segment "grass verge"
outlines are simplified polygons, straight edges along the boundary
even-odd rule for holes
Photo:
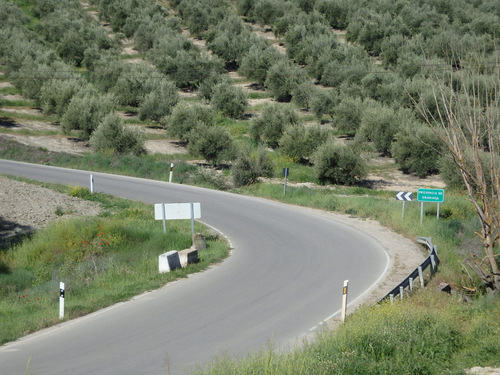
[[[203,369],[199,369],[196,374],[236,375],[240,374],[281,375],[295,374],[306,375],[355,375],[364,374],[379,375],[426,374],[431,375],[456,374],[465,374],[464,369],[473,367],[479,364],[493,366],[500,365],[500,344],[497,339],[500,331],[497,319],[500,314],[500,304],[498,298],[484,296],[478,299],[474,305],[458,304],[453,297],[434,291],[422,291],[410,299],[392,304],[386,303],[372,307],[364,307],[351,317],[335,332],[325,331],[319,334],[316,340],[294,349],[288,353],[281,354],[271,348],[249,356],[241,360],[225,357],[219,358]]]

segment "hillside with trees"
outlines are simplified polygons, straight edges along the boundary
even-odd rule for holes
[[[439,174],[450,190],[464,194],[477,219],[475,230],[483,248],[471,259],[463,257],[457,281],[475,277],[474,289],[495,294],[500,290],[500,64],[500,4],[499,0],[187,0],[90,0],[86,4],[78,0],[0,0],[0,66],[3,79],[15,86],[0,90],[0,108],[17,105],[6,96],[19,93],[26,100],[21,103],[38,109],[60,129],[60,133],[88,143],[92,154],[108,157],[134,157],[189,164],[199,178],[213,187],[258,189],[258,181],[281,178],[282,168],[291,167],[291,181],[323,188],[351,187],[361,189],[367,186],[366,178],[378,158],[392,159],[400,172],[422,179]],[[186,152],[182,157],[176,154],[146,155],[145,140],[173,140]],[[458,233],[466,231],[460,212],[449,212]],[[2,117],[9,118],[11,112],[1,111]]]

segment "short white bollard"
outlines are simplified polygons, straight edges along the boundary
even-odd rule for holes
[[[90,176],[90,192],[93,193],[94,193],[94,179],[92,173]]]
[[[341,316],[342,322],[344,322],[346,317],[347,300],[348,284],[349,280],[345,280],[343,286],[342,308],[342,310]]]
[[[65,286],[63,282],[60,282],[60,287],[59,312],[59,319],[63,319],[64,315],[64,308],[65,290]]]

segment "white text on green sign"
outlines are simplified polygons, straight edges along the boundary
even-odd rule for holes
[[[442,189],[426,189],[420,188],[422,189],[418,189],[417,196],[417,200],[421,202],[434,202],[439,203],[444,202],[444,190]]]

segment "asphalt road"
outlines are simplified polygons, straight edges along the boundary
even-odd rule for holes
[[[233,247],[232,255],[220,265],[127,302],[119,304],[82,318],[67,322],[0,347],[0,375],[25,374],[27,364],[30,359],[30,373],[36,375],[51,374],[185,374],[198,365],[202,366],[218,355],[241,355],[264,348],[271,344],[278,349],[285,349],[301,342],[302,338],[326,319],[340,312],[343,280],[349,279],[349,299],[353,301],[380,279],[387,269],[389,261],[384,248],[371,237],[351,227],[317,215],[311,210],[270,201],[184,185],[93,172],[95,191],[150,203],[201,202],[202,222],[215,227],[230,240]],[[75,185],[89,186],[90,172],[5,161],[0,161],[0,174],[23,176],[35,180]]]

